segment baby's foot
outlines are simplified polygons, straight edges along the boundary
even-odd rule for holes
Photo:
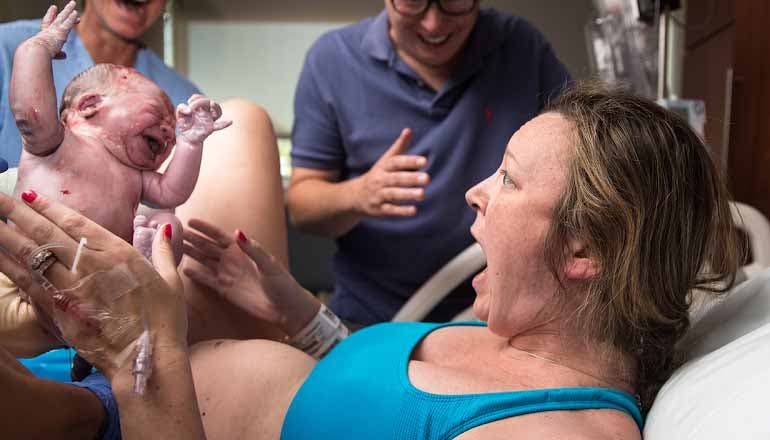
[[[168,212],[157,212],[150,218],[143,215],[137,215],[134,220],[133,246],[146,258],[152,262],[152,244],[156,233],[158,233],[159,226],[166,224],[170,224],[172,228],[172,247],[176,264],[179,264],[183,255],[182,243],[183,227],[180,220],[173,214]]]
[[[149,219],[143,215],[137,215],[134,219],[134,230],[132,244],[148,261],[151,261],[152,253],[152,244],[154,237],[157,232],[157,225],[151,225]]]

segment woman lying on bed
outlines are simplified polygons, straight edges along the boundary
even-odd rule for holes
[[[478,295],[473,310],[483,323],[441,324],[383,324],[363,329],[339,343],[319,362],[289,345],[265,340],[208,342],[193,348],[190,359],[202,424],[209,438],[389,438],[641,438],[642,416],[677,363],[676,343],[688,327],[689,292],[695,288],[718,290],[732,283],[737,262],[735,239],[726,191],[703,143],[680,118],[644,99],[590,85],[577,85],[513,135],[497,172],[467,192],[466,199],[478,215],[471,231],[484,250],[489,265],[472,281]],[[200,233],[188,236],[188,253],[203,264],[187,276],[217,288],[223,296],[258,317],[281,327],[291,336],[290,341],[319,357],[346,331],[257,244],[238,231],[230,236],[203,222],[191,222]],[[84,351],[112,380],[126,434],[154,433],[166,426],[185,426],[189,438],[201,426],[192,397],[192,383],[183,353],[185,310],[157,283],[139,284],[133,308],[126,305],[119,313],[135,317],[136,300],[148,311],[159,349],[153,352],[154,374],[149,378],[146,405],[124,386],[132,378],[130,366],[115,359],[132,348],[125,337],[111,340],[112,331],[97,331],[90,341],[112,349]],[[51,242],[49,221],[31,212],[40,211],[72,236],[75,213],[57,217],[48,214],[53,205],[41,196],[27,206],[4,200],[0,212],[20,224],[14,217],[24,215],[25,233],[39,245]],[[77,289],[62,312],[73,322],[109,329],[110,321],[89,319],[85,305],[111,293],[96,289],[87,296]],[[75,239],[60,239],[67,243],[45,276],[57,288],[64,289],[89,274],[68,275]],[[32,247],[13,244],[28,239],[3,228],[0,245],[22,262]],[[98,258],[113,267],[132,258],[109,249],[112,242],[105,239]],[[159,410],[165,417],[147,418]],[[150,269],[129,265],[134,272]],[[138,323],[131,336],[142,333]]]

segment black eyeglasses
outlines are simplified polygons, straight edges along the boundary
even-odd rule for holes
[[[451,16],[459,16],[468,14],[472,12],[479,0],[390,0],[395,11],[406,16],[419,16],[426,12],[433,3],[436,3],[439,9],[443,14]]]

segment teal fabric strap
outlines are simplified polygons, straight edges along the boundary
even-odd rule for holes
[[[315,439],[365,438],[372,440],[415,439],[435,440],[452,438],[477,426],[510,417],[538,412],[551,411],[593,409],[615,409],[629,414],[636,422],[641,432],[643,425],[642,417],[634,397],[622,391],[600,388],[565,388],[477,394],[443,395],[427,393],[412,386],[408,377],[408,362],[414,348],[431,331],[453,325],[485,325],[481,323],[426,324],[422,323],[390,323],[364,328],[343,341],[319,363],[300,389],[291,404],[283,425],[281,439],[296,440],[311,437]]]

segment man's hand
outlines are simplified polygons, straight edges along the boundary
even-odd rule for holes
[[[222,116],[222,111],[219,104],[199,94],[195,94],[190,97],[187,104],[179,104],[176,111],[177,125],[179,132],[178,138],[188,144],[197,145],[202,145],[203,141],[213,132],[223,129],[231,125],[232,121],[216,121]]]
[[[424,188],[429,182],[430,178],[427,173],[416,171],[426,166],[427,160],[424,156],[404,154],[411,142],[411,129],[405,128],[393,144],[377,161],[368,172],[357,178],[356,192],[357,210],[364,215],[378,217],[387,216],[408,217],[416,214],[416,206],[407,203],[423,200],[424,196]]]
[[[67,39],[68,35],[78,20],[78,14],[75,8],[76,5],[74,1],[70,1],[62,10],[61,12],[57,14],[58,7],[55,5],[50,6],[41,22],[41,31],[29,41],[35,44],[39,44],[47,49],[52,59],[62,59],[66,58],[66,54],[61,50]]]

